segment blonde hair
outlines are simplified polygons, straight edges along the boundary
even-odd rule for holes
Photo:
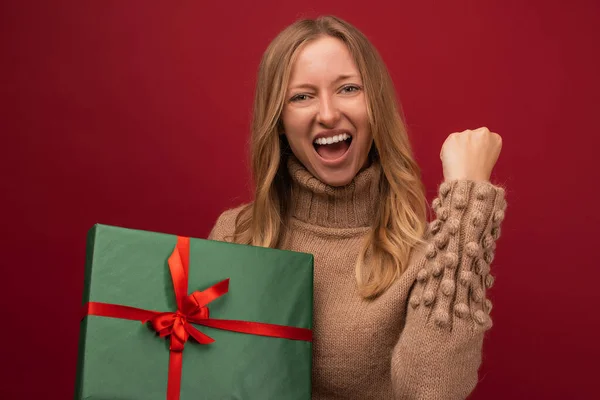
[[[326,16],[313,20],[309,19],[299,20],[282,31],[270,44],[264,54],[260,64],[254,102],[251,143],[251,160],[255,191],[254,201],[242,209],[237,218],[233,241],[264,247],[278,247],[288,212],[291,184],[287,166],[290,150],[281,132],[281,116],[284,105],[291,67],[300,48],[308,42],[326,35],[340,39],[347,45],[361,74],[366,96],[367,107],[374,144],[371,155],[378,158],[381,165],[380,190],[381,203],[377,207],[372,228],[364,243],[356,263],[356,281],[360,294],[366,298],[375,297],[384,292],[406,269],[411,249],[420,242],[426,229],[427,211],[424,189],[420,177],[420,170],[413,157],[405,126],[401,117],[392,81],[385,65],[375,48],[361,32],[349,23],[332,16]]]

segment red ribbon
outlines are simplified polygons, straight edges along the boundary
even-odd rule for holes
[[[246,321],[210,319],[207,304],[228,292],[229,284],[229,279],[224,280],[203,291],[196,291],[187,296],[188,289],[189,237],[178,237],[177,245],[169,258],[168,262],[177,302],[177,312],[160,312],[113,304],[94,302],[88,302],[84,307],[84,316],[91,315],[123,319],[138,320],[144,323],[149,322],[155,331],[162,337],[170,336],[170,352],[167,400],[179,400],[182,365],[182,353],[186,342],[191,335],[199,344],[211,344],[214,340],[194,327],[192,323],[219,329],[248,334],[306,341],[312,341],[312,333],[310,329]]]

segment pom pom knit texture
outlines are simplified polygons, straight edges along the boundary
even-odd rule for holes
[[[380,168],[376,163],[359,173],[352,183],[342,188],[329,187],[316,179],[293,157],[287,165],[293,182],[291,215],[283,231],[282,249],[312,253],[315,257],[314,296],[313,399],[465,399],[477,384],[484,333],[493,325],[490,315],[492,305],[487,292],[494,282],[490,267],[495,251],[506,206],[503,189],[486,182],[457,181],[441,183],[437,198],[431,203],[437,218],[430,223],[425,244],[413,248],[408,268],[386,292],[373,300],[361,299],[356,289],[354,265],[361,244],[373,223],[375,205],[379,202],[378,191]],[[230,240],[234,230],[235,219],[241,207],[222,214],[208,238],[215,240]]]

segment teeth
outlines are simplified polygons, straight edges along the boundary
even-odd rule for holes
[[[324,138],[318,138],[313,142],[319,145],[323,145],[341,142],[350,138],[350,135],[349,135],[345,133],[343,134],[337,135],[332,137]]]

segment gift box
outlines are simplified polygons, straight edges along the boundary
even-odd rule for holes
[[[84,292],[75,398],[92,400],[217,399],[311,399],[313,269],[313,256],[309,254],[221,242],[101,225],[95,225],[88,234]]]

